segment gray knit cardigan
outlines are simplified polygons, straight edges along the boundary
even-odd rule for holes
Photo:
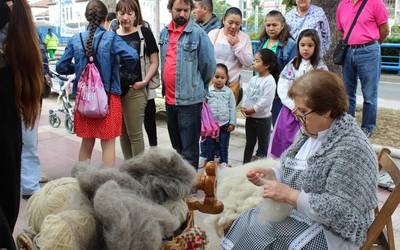
[[[352,116],[346,114],[335,120],[328,132],[326,141],[321,146],[307,161],[308,165],[307,169],[303,172],[301,177],[302,183],[302,190],[310,194],[310,206],[318,215],[325,222],[323,226],[345,240],[360,246],[365,241],[368,228],[372,221],[371,212],[377,205],[377,197],[376,193],[378,172],[378,165],[375,153],[366,137],[361,130],[356,124]],[[301,131],[292,145],[285,153],[282,158],[282,167],[285,168],[284,162],[288,158],[294,158],[298,151],[309,137]]]

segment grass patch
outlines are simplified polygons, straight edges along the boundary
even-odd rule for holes
[[[370,138],[371,142],[375,144],[379,144],[385,146],[389,146],[400,149],[400,110],[389,109],[385,108],[378,108],[377,127],[374,133]],[[357,124],[359,125],[361,124],[362,108],[361,106],[357,106],[356,112],[356,116]],[[237,118],[244,118],[241,113],[237,109]]]
[[[400,148],[400,110],[396,110],[383,108],[378,108],[377,121],[377,127],[374,133],[370,139],[372,143],[381,145],[394,147],[396,148]],[[359,126],[361,123],[362,110],[361,106],[357,106],[356,113],[356,119]]]

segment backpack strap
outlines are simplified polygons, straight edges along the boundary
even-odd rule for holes
[[[99,45],[102,39],[102,38],[106,32],[104,31],[100,36],[98,40],[99,40],[95,48],[94,53],[92,56],[97,54]],[[82,33],[80,33],[80,36],[81,44],[85,54],[86,56],[86,51],[82,35]]]
[[[83,40],[82,33],[78,34],[80,35],[80,38],[81,44],[85,54],[86,56],[86,51],[85,46]]]
[[[143,27],[140,25],[138,25],[138,32],[140,40],[140,63],[141,69],[142,81],[145,77],[146,73],[146,64],[147,64],[146,60],[146,56],[144,52],[146,46],[144,37],[141,28]]]
[[[106,32],[105,30],[99,37],[98,42],[95,48],[94,54],[92,55],[94,61],[95,56],[94,58],[93,56],[94,55],[96,55],[97,54],[99,45],[103,37]],[[85,54],[86,56],[86,51],[83,39],[82,33],[80,33],[80,36],[81,44]],[[111,91],[111,85],[110,83],[109,92],[110,93]],[[88,61],[90,62],[89,58],[88,56]],[[100,74],[101,77],[101,72],[99,72]]]

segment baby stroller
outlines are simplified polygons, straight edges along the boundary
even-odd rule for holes
[[[75,77],[69,77],[63,76],[54,71],[50,68],[50,74],[53,81],[57,81],[59,83],[58,90],[58,96],[56,104],[56,108],[49,110],[49,122],[52,127],[57,128],[61,125],[61,119],[58,113],[63,113],[65,118],[64,125],[68,132],[72,134],[74,133],[74,111],[71,103],[69,98],[70,90],[72,86],[72,81]],[[62,102],[62,105],[59,103]]]

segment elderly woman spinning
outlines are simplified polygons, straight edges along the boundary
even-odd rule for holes
[[[289,204],[294,208],[283,221],[274,223],[260,222],[257,215],[263,210],[259,207],[249,210],[241,215],[231,226],[221,245],[223,249],[358,249],[365,239],[368,228],[373,218],[371,213],[377,204],[376,188],[377,182],[377,162],[375,154],[368,140],[350,115],[346,113],[348,106],[347,99],[342,81],[333,73],[315,70],[296,80],[290,89],[288,94],[295,102],[295,115],[302,124],[302,129],[294,143],[283,155],[279,168],[258,169],[247,172],[247,177],[252,183],[259,186],[264,185],[263,197]]]

